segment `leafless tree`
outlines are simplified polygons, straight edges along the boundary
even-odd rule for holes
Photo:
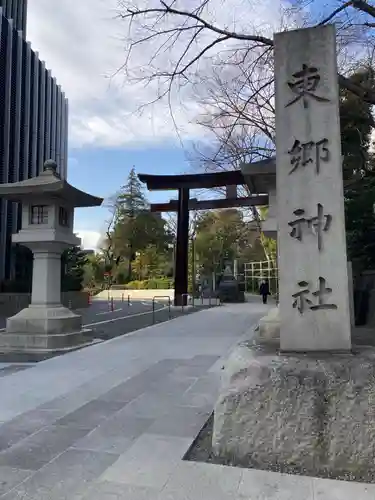
[[[166,222],[168,228],[175,237],[177,237],[177,217],[176,212],[167,212],[163,214],[163,217]],[[197,222],[199,219],[199,211],[194,211],[189,213],[189,237],[191,238],[195,237],[196,232]]]
[[[231,23],[230,27],[216,23],[214,4],[213,0],[118,0],[118,17],[124,20],[127,24],[126,46],[127,50],[125,61],[121,69],[126,71],[128,76],[133,77],[148,84],[152,81],[158,81],[159,92],[155,101],[169,95],[175,82],[179,87],[193,83],[198,73],[201,79],[205,60],[209,57],[223,61],[235,57],[242,60],[251,59],[255,68],[264,65],[272,58],[273,39],[264,35],[264,30],[250,24],[247,32],[236,30],[236,22]],[[336,22],[340,47],[345,47],[345,53],[353,58],[356,50],[360,49],[359,59],[364,57],[364,45],[371,53],[375,45],[375,5],[369,0],[336,0],[330,11],[325,12],[320,8],[321,14],[307,15],[318,2],[314,0],[299,0],[293,8],[285,8],[280,20],[280,30],[290,27],[323,25],[332,22]],[[371,104],[375,104],[375,89],[351,82],[343,72],[338,75],[339,84]],[[132,66],[141,53],[151,53],[150,57],[145,64]],[[230,5],[222,3],[219,8],[230,8]],[[272,84],[265,81],[263,85]]]
[[[113,271],[116,264],[117,266],[119,260],[116,256],[114,250],[115,245],[113,232],[117,220],[118,214],[118,206],[117,199],[118,197],[117,194],[105,201],[104,206],[109,210],[109,215],[105,223],[106,226],[105,233],[100,249],[104,257],[105,264],[107,271]]]
[[[193,93],[199,104],[199,124],[210,131],[212,141],[210,146],[197,147],[199,164],[207,170],[237,168],[240,162],[268,157],[274,153],[273,62],[273,45],[272,32],[276,27],[266,30],[247,19],[244,30],[233,14],[233,22],[220,22],[219,9],[231,9],[231,1],[209,0],[118,0],[118,18],[122,19],[127,29],[125,37],[126,55],[123,66],[118,70],[124,72],[127,78],[147,86],[156,85],[153,103],[167,97],[171,107],[176,95],[185,96]],[[375,90],[372,84],[352,82],[347,76],[361,65],[372,64],[375,47],[375,2],[368,0],[333,0],[326,8],[317,0],[297,0],[289,8],[274,0],[282,10],[276,30],[281,31],[292,28],[323,25],[332,22],[336,24],[339,54],[338,84],[370,104],[375,104]],[[255,219],[259,221],[259,215],[254,208],[253,213]],[[248,0],[248,5],[254,4],[254,0]]]
[[[213,163],[219,163],[234,164],[238,169],[238,162],[252,161],[267,158],[274,154],[275,148],[275,118],[273,80],[273,63],[270,51],[261,54],[260,58],[241,57],[235,52],[232,57],[225,62],[219,62],[217,67],[214,67],[211,75],[205,78],[204,85],[196,85],[196,97],[202,110],[198,122],[201,126],[210,131],[213,138],[220,146],[216,154],[212,157]]]
[[[270,157],[275,151],[275,119],[273,73],[273,39],[265,35],[263,27],[256,26],[246,19],[246,31],[241,31],[235,18],[232,23],[220,24],[217,14],[218,9],[230,9],[233,0],[227,0],[225,4],[217,0],[118,0],[118,17],[123,20],[128,29],[125,39],[126,47],[126,58],[122,69],[129,80],[135,80],[147,86],[156,84],[154,102],[165,98],[169,99],[171,109],[178,93],[198,103],[196,115],[198,124],[209,132],[210,144],[196,145],[194,162],[200,169],[211,170],[238,168],[239,163]],[[375,88],[372,82],[359,84],[346,78],[360,64],[372,64],[375,47],[375,7],[370,1],[358,0],[336,0],[328,12],[321,7],[316,11],[317,0],[296,0],[291,7],[284,7],[276,0],[268,5],[279,5],[281,11],[279,16],[277,30],[281,30],[303,26],[315,26],[336,22],[340,65],[339,84],[371,104],[375,104]],[[251,8],[255,0],[247,0],[247,5]],[[268,34],[272,35],[272,29],[268,29]]]
[[[168,229],[174,236],[175,237],[177,233],[177,220],[176,213],[174,212],[167,212],[163,214],[163,217],[166,222],[166,225]]]

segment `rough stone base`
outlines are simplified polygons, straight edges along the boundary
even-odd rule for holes
[[[279,308],[275,307],[269,310],[267,315],[259,320],[259,324],[255,331],[254,339],[256,343],[263,344],[265,343],[270,344],[270,343],[279,346],[280,344],[280,323]]]
[[[37,352],[62,351],[74,349],[88,342],[82,329],[82,317],[60,305],[55,307],[47,307],[30,306],[24,309],[14,316],[7,319],[6,331],[0,335],[0,352]]]
[[[238,346],[231,354],[225,365],[220,394],[214,411],[213,451],[218,456],[236,463],[289,472],[294,472],[331,477],[361,477],[374,478],[375,471],[375,349],[367,347],[352,354],[311,356],[303,355],[280,355],[274,347],[254,345],[250,343]]]

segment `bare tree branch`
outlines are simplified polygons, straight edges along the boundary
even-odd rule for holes
[[[259,42],[265,45],[273,46],[273,42],[271,39],[261,36],[238,33],[222,29],[208,22],[198,15],[192,12],[175,9],[162,0],[160,0],[161,8],[153,8],[145,9],[133,8],[135,9],[127,8],[126,13],[118,15],[123,19],[132,18],[141,15],[145,15],[157,13],[162,13],[165,15],[171,14],[172,15],[193,19],[198,23],[197,28],[201,27],[233,39]],[[207,0],[204,4],[205,5],[209,4]]]
[[[320,22],[319,21],[318,26],[321,25],[327,24],[328,23],[341,12],[348,8],[348,7],[352,5],[352,0],[351,0],[344,3],[333,11],[326,17]]]
[[[159,37],[160,42],[150,59],[150,64],[142,72],[141,79],[151,81],[156,78],[165,83],[169,79],[168,89],[158,95],[158,100],[166,95],[171,89],[171,84],[178,76],[190,82],[188,71],[195,67],[206,54],[219,46],[229,41],[242,41],[248,44],[247,50],[255,51],[260,47],[272,49],[273,45],[272,39],[250,29],[248,33],[222,27],[208,18],[208,8],[210,0],[201,1],[196,8],[188,9],[178,8],[176,0],[154,0],[152,6],[139,7],[137,3],[127,0],[119,0],[119,10],[118,17],[129,23],[128,40],[129,44],[128,53],[122,70],[129,70],[129,59],[133,49],[137,46],[142,46],[150,43],[154,44]],[[332,21],[336,22],[338,29],[338,36],[348,45],[361,37],[369,44],[372,33],[363,30],[372,30],[375,24],[363,16],[375,18],[375,7],[370,1],[360,0],[344,1],[317,23],[309,25],[322,25]],[[161,50],[169,52],[184,33],[192,35],[186,42],[172,70],[161,70],[153,65]],[[351,84],[345,75],[339,74],[339,84],[370,104],[375,104],[375,93],[373,89]],[[210,41],[201,39],[204,34],[219,36]],[[354,16],[356,12],[361,15],[357,22]],[[199,47],[199,51],[192,51],[193,46]],[[138,31],[134,24],[135,20],[139,23]],[[310,1],[311,6],[315,1]]]
[[[367,14],[373,17],[375,17],[375,7],[371,5],[370,4],[369,2],[362,0],[353,0],[350,2],[346,2],[350,5],[351,4],[354,8]]]

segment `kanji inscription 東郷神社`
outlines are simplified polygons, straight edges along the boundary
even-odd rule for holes
[[[300,167],[304,167],[310,163],[315,164],[317,174],[319,174],[321,162],[328,162],[330,158],[328,146],[329,140],[324,138],[317,142],[311,141],[302,144],[299,140],[295,140],[292,147],[288,152],[291,157],[290,164],[293,166],[289,173],[291,174]]]
[[[320,81],[320,76],[317,68],[313,67],[310,67],[303,63],[301,70],[293,74],[293,81],[286,82],[295,95],[297,96],[289,102],[286,106],[287,107],[293,104],[302,99],[304,108],[308,108],[308,98],[311,98],[317,101],[322,102],[329,102],[329,100],[323,97],[316,95],[315,92],[317,88]]]
[[[337,305],[328,303],[326,303],[324,299],[326,295],[332,293],[332,289],[327,287],[325,278],[319,276],[319,286],[317,291],[311,292],[308,287],[309,286],[308,282],[304,281],[299,281],[298,286],[302,289],[291,296],[294,298],[293,308],[297,308],[301,315],[308,309],[312,310],[312,311],[332,309],[337,309]],[[310,299],[311,295],[314,300]]]
[[[293,229],[290,233],[291,237],[302,241],[305,228],[313,233],[317,237],[318,243],[318,248],[319,252],[323,247],[322,240],[323,232],[328,231],[332,221],[332,216],[328,214],[324,214],[324,208],[319,202],[317,205],[317,216],[311,217],[305,217],[305,210],[301,209],[298,209],[293,212],[298,218],[293,221],[288,222],[288,225]]]
[[[275,34],[274,39],[276,151],[276,195],[275,214],[277,230],[280,324],[280,350],[286,352],[346,351],[351,349],[351,296],[346,247],[345,220],[342,171],[342,156],[339,107],[340,101],[334,25],[305,29],[298,29]]]

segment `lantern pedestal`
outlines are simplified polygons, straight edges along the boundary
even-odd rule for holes
[[[39,306],[31,304],[29,307],[24,309],[14,316],[7,320],[6,332],[0,336],[0,351],[5,352],[19,351],[38,352],[63,351],[73,349],[87,343],[82,328],[82,318],[68,309],[62,306]]]
[[[67,245],[65,242],[51,241],[25,242],[26,233],[21,231],[13,237],[18,243],[22,243],[31,249],[34,257],[33,268],[33,275],[32,298],[30,306],[22,310],[14,316],[7,319],[6,332],[0,336],[0,348],[2,352],[20,351],[35,352],[45,352],[74,349],[87,342],[82,332],[82,317],[76,314],[61,304],[61,293],[60,289],[61,275],[61,254]]]

